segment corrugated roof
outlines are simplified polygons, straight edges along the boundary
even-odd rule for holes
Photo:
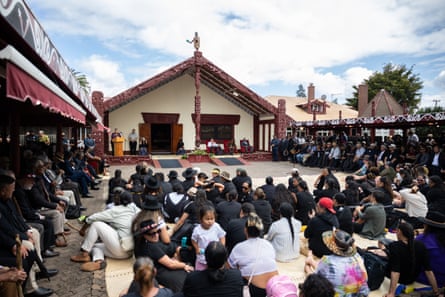
[[[303,97],[280,96],[276,96],[275,95],[263,97],[269,102],[276,106],[278,105],[278,100],[282,99],[286,101],[286,114],[290,117],[295,121],[313,121],[313,115],[300,107],[307,104],[307,98]],[[358,115],[358,111],[352,109],[348,106],[334,103],[332,102],[328,102],[327,110],[327,114],[317,114],[316,117],[317,120],[326,120],[339,119],[339,111],[342,111],[342,119],[349,118],[356,118]],[[322,99],[314,99],[320,101]]]

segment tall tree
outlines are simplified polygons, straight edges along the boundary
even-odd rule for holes
[[[82,89],[83,89],[88,93],[90,93],[91,87],[86,75],[79,72],[72,68],[71,71],[71,72],[76,79],[79,83]]]
[[[296,92],[296,96],[299,97],[306,97],[305,89],[304,88],[302,84],[299,84],[298,89]]]
[[[387,91],[394,97],[397,102],[403,106],[405,103],[411,112],[417,107],[421,99],[421,90],[423,87],[423,82],[418,75],[413,72],[413,65],[409,69],[404,65],[397,65],[390,63],[384,65],[382,72],[374,72],[369,78],[364,81],[368,86],[368,101],[372,100],[381,89],[385,89]],[[346,99],[346,104],[358,110],[358,86],[353,86],[354,91],[353,93],[353,97]]]

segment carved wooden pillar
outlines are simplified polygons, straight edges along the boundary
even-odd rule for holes
[[[259,117],[258,115],[254,115],[253,118],[254,129],[253,130],[253,143],[254,149],[255,151],[259,150]]]
[[[105,142],[105,136],[104,127],[101,125],[97,124],[92,126],[92,132],[91,130],[92,138],[95,140],[96,144],[95,150],[95,154],[99,156],[103,156],[106,150],[105,151],[105,146],[108,142]],[[98,91],[93,91],[92,94],[92,102],[96,109],[98,113],[102,118],[103,120],[104,116],[104,97],[102,92]]]
[[[62,126],[61,124],[57,124],[56,131],[56,152],[64,152],[63,144],[62,139]]]
[[[195,51],[194,55],[195,61],[195,91],[196,89],[195,98],[195,147],[199,149],[201,142],[200,136],[201,120],[201,107],[200,86],[200,71],[201,63],[200,58],[202,57],[202,53],[198,51]]]
[[[275,118],[275,129],[274,134],[280,139],[285,137],[286,135],[286,130],[287,126],[286,119],[286,104],[284,99],[280,99],[279,101],[278,99],[278,113]]]

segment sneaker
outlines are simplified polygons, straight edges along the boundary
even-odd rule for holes
[[[106,266],[106,262],[104,261],[97,261],[93,262],[89,262],[82,264],[80,269],[83,271],[90,272],[98,270],[101,270],[105,268]]]
[[[74,262],[78,262],[82,263],[85,262],[89,262],[92,260],[87,252],[82,252],[77,255],[73,256],[71,256],[70,260]]]

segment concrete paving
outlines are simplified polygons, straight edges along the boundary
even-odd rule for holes
[[[72,228],[71,233],[67,238],[69,245],[64,248],[57,248],[61,256],[45,259],[46,266],[49,268],[56,268],[60,270],[59,274],[52,278],[50,282],[43,280],[38,281],[40,286],[52,288],[55,292],[52,296],[56,297],[61,296],[79,297],[90,296],[109,296],[106,290],[105,277],[105,273],[103,270],[94,272],[84,272],[80,271],[80,264],[76,263],[70,261],[70,256],[78,253],[82,239],[78,232]],[[252,177],[254,188],[262,185],[266,176],[274,176],[275,184],[284,182],[287,186],[287,178],[294,167],[290,162],[269,162],[251,162],[247,165],[241,166],[230,166],[218,167],[223,171],[229,172],[231,177],[234,176],[237,168],[241,167],[247,170],[248,175]],[[84,214],[89,214],[100,211],[104,208],[107,197],[108,189],[108,177],[105,177],[98,191],[91,191],[95,198],[82,198],[82,202],[88,209]],[[301,174],[312,190],[314,181],[320,172],[320,168],[309,168],[296,165],[295,167],[299,169]],[[135,165],[121,165],[109,167],[111,177],[116,169],[121,169],[123,178],[128,178],[134,171]],[[215,164],[205,163],[194,163],[193,166],[210,175],[211,169],[215,168]],[[172,169],[168,168],[155,168],[153,172],[162,172],[166,175]],[[67,222],[76,228],[82,227],[76,220],[71,220]],[[342,185],[343,183],[344,173],[337,173]],[[181,175],[185,168],[173,168]],[[111,296],[115,297],[115,291]]]

